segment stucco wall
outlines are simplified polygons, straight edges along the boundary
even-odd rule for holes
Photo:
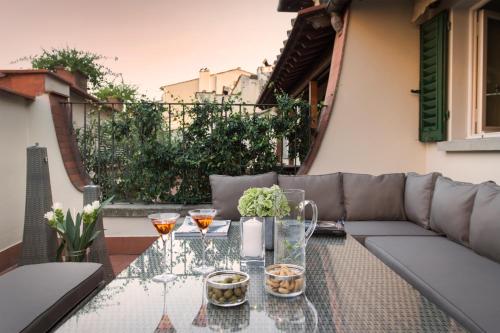
[[[412,171],[425,172],[425,146],[418,141],[418,96],[411,94],[410,90],[419,88],[419,29],[410,22],[414,2],[410,0],[398,1],[382,0],[356,1],[352,2],[343,63],[338,90],[331,118],[320,149],[309,173],[318,174],[338,171],[370,173],[375,174],[390,172]]]
[[[0,219],[0,251],[21,241],[24,219],[26,176],[26,148],[38,142],[40,146],[47,147],[53,200],[62,202],[65,208],[72,208],[81,209],[82,201],[82,194],[74,188],[69,179],[63,164],[56,137],[49,102],[48,95],[38,96],[34,102],[28,103],[24,99],[1,94],[0,99],[0,153],[2,157],[2,163],[0,163],[0,183],[4,186],[0,193],[0,208],[2,212]]]
[[[449,153],[437,150],[437,144],[429,144],[427,151],[426,168],[427,172],[434,171],[438,171],[442,173],[446,176],[459,181],[478,183],[490,180],[494,181],[500,185],[500,153],[496,152],[487,152],[489,153],[479,152]]]

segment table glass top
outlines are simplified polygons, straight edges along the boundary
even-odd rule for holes
[[[241,331],[260,332],[459,332],[464,330],[459,324],[449,317],[375,257],[352,237],[338,238],[327,236],[313,236],[307,244],[307,287],[305,295],[290,299],[284,299],[264,294],[264,268],[254,267],[248,270],[251,278],[248,302],[235,308],[222,308],[206,304],[203,298],[203,276],[193,273],[192,269],[201,264],[202,248],[201,239],[173,240],[173,272],[179,276],[176,281],[165,284],[152,282],[151,278],[162,272],[163,246],[159,239],[110,283],[72,316],[59,328],[57,332],[185,332],[218,331],[234,332]],[[211,239],[207,254],[208,263],[219,269],[240,269],[239,254],[239,223],[232,223],[228,239]],[[266,265],[272,264],[272,251],[266,254]],[[166,261],[170,264],[170,252]],[[167,241],[168,253],[170,248]]]

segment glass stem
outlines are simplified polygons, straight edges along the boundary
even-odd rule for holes
[[[170,274],[172,274],[173,260],[173,245],[172,236],[170,233]]]
[[[202,231],[202,241],[203,245],[202,262],[202,267],[206,267],[205,261],[206,253],[206,246],[205,235]]]
[[[163,247],[164,257],[164,273],[168,272],[167,271],[167,256],[166,245],[166,241],[163,236],[162,234]]]

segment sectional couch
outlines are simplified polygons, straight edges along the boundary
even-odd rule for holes
[[[424,295],[456,319],[471,332],[496,332],[500,330],[500,187],[491,182],[473,184],[457,182],[435,173],[425,175],[396,173],[377,176],[348,173],[340,173],[312,176],[287,176],[269,173],[255,176],[230,177],[214,175],[210,177],[214,207],[219,209],[223,218],[238,220],[239,216],[236,208],[238,199],[246,188],[279,185],[283,188],[300,188],[305,190],[307,199],[314,200],[318,206],[320,220],[336,221],[344,219],[346,232],[354,237],[383,262],[404,278]]]

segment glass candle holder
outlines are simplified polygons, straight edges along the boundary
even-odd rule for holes
[[[241,265],[245,266],[246,265],[252,263],[260,264],[264,265],[265,255],[265,218],[257,217],[241,217],[240,222],[241,244],[240,251],[241,261]]]

